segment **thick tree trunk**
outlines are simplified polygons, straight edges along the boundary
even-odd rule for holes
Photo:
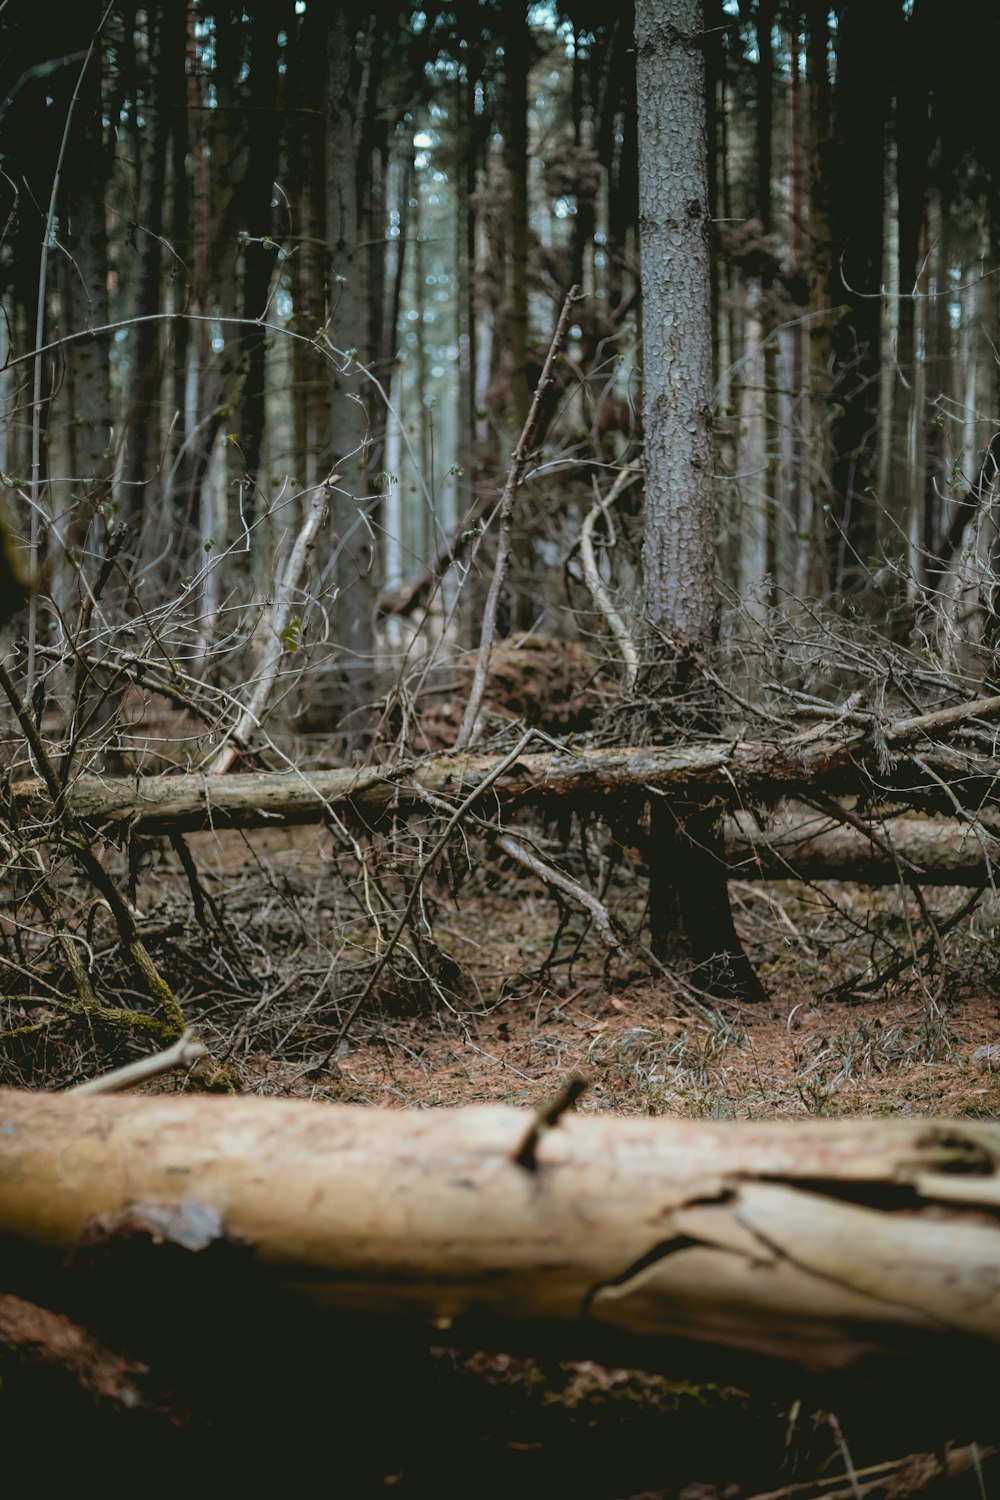
[[[403,1113],[249,1098],[63,1096],[0,1092],[0,1236],[9,1254],[21,1244],[71,1255],[84,1244],[126,1257],[136,1237],[194,1252],[227,1253],[326,1309],[414,1318],[460,1334],[466,1320],[507,1326],[538,1322],[575,1344],[614,1332],[641,1339],[655,1362],[659,1340],[676,1336],[793,1359],[813,1369],[839,1369],[882,1352],[925,1352],[947,1337],[971,1359],[996,1358],[1000,1344],[1000,1302],[996,1274],[1000,1245],[1000,1126],[988,1123],[915,1121],[784,1122],[750,1125],[563,1115],[553,1127],[541,1115],[500,1107]],[[164,1254],[164,1275],[178,1263]]]
[[[712,434],[712,331],[703,8],[699,0],[638,0],[635,10],[639,152],[639,212],[643,310],[643,412],[646,483],[643,571],[646,671],[640,683],[648,695],[647,720],[657,728],[690,720],[693,712],[677,699],[688,684],[689,652],[711,652],[716,632],[715,560],[716,522]],[[703,988],[760,999],[761,987],[735,936],[720,859],[720,834],[714,813],[695,806],[682,812],[655,799],[651,806],[651,844],[659,853],[650,870],[651,934],[657,955],[688,968]]]

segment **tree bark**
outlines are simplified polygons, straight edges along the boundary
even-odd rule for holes
[[[9,1249],[19,1243],[71,1254],[82,1245],[144,1235],[195,1252],[230,1242],[260,1268],[323,1308],[425,1320],[441,1331],[472,1318],[509,1325],[543,1321],[573,1339],[615,1331],[641,1339],[656,1360],[657,1341],[676,1336],[788,1358],[815,1369],[837,1369],[882,1352],[928,1352],[945,1337],[972,1358],[996,1357],[1000,1328],[996,1270],[1000,1248],[1000,1126],[988,1122],[804,1121],[741,1125],[524,1112],[503,1107],[397,1112],[248,1098],[65,1096],[3,1091],[0,1095],[0,1236]]]
[[[374,535],[365,518],[370,484],[369,419],[365,404],[371,393],[358,376],[358,363],[367,364],[373,351],[368,350],[368,248],[362,241],[361,176],[357,156],[363,133],[363,87],[370,58],[358,57],[358,34],[364,19],[360,6],[353,4],[332,9],[327,36],[329,104],[326,162],[326,239],[331,260],[330,337],[337,350],[329,367],[334,460],[342,480],[334,491],[333,521],[336,534],[335,575],[337,589],[334,622],[341,663],[341,717],[371,700],[373,685],[373,633],[375,577]],[[356,725],[349,737],[356,743],[360,735]]]
[[[643,310],[643,412],[646,482],[644,541],[642,554],[646,668],[639,686],[646,693],[645,717],[657,729],[699,717],[710,722],[717,705],[687,705],[679,699],[691,681],[691,652],[711,653],[716,633],[715,557],[716,521],[712,433],[712,332],[703,7],[699,0],[638,0],[635,9],[639,154],[639,215]],[[695,806],[667,808],[655,797],[651,805],[651,844],[658,854],[650,869],[651,939],[657,956],[689,968],[702,988],[759,1000],[762,988],[737,939],[719,857],[720,833],[714,811]]]
[[[723,740],[658,747],[599,749],[524,754],[498,776],[499,756],[443,755],[413,763],[311,772],[262,772],[223,777],[197,775],[116,779],[82,776],[68,787],[65,802],[77,818],[100,825],[128,819],[137,833],[262,825],[279,813],[289,823],[318,821],[329,810],[355,810],[369,819],[380,812],[424,806],[423,792],[460,800],[479,788],[492,809],[553,805],[570,798],[581,813],[607,814],[637,794],[653,793],[659,801],[712,805],[719,813],[740,811],[746,803],[771,805],[821,790],[833,796],[877,796],[952,815],[957,803],[970,809],[970,820],[993,797],[1000,766],[998,758],[926,740],[925,732],[940,715],[896,723],[885,734],[890,749],[902,750],[908,742],[922,741],[918,757],[898,752],[885,770],[862,730],[839,731],[827,726],[776,742]],[[47,794],[41,780],[24,780],[11,787],[12,807],[18,819],[47,818]],[[1000,699],[983,700],[980,718],[996,717]]]

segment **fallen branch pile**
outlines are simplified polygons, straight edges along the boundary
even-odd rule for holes
[[[945,1335],[965,1346],[971,1360],[1000,1355],[1000,1126],[990,1123],[846,1120],[742,1125],[560,1114],[559,1105],[538,1115],[503,1107],[400,1112],[252,1098],[83,1096],[0,1092],[0,1243],[66,1251],[142,1237],[195,1252],[227,1243],[320,1307],[425,1320],[437,1329],[537,1323],[567,1348],[579,1349],[609,1331],[645,1340],[654,1365],[658,1340],[673,1335],[785,1357],[815,1369],[841,1368],[871,1354],[928,1352]]]

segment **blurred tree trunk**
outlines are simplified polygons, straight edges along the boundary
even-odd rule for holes
[[[830,307],[830,271],[832,243],[829,167],[832,102],[829,57],[829,5],[823,0],[806,0],[804,9],[807,50],[808,170],[808,298],[813,313],[809,338],[809,381],[813,482],[813,503],[819,513],[827,512],[832,500],[831,384],[832,338]],[[799,577],[804,593],[821,593],[829,588],[829,562],[816,536],[811,536]]]
[[[503,21],[503,156],[509,196],[509,219],[504,327],[505,350],[502,366],[506,387],[501,462],[504,469],[526,421],[532,392],[528,370],[529,328],[528,274],[529,207],[528,164],[528,83],[531,61],[531,40],[525,7],[508,6]],[[509,629],[516,631],[530,630],[536,618],[534,541],[529,488],[522,486],[515,502],[512,523]]]
[[[809,470],[808,435],[812,426],[807,378],[809,334],[806,323],[800,318],[791,332],[790,387],[790,457],[789,502],[793,552],[790,569],[789,586],[798,601],[804,600],[808,587],[809,558],[814,542],[814,476]],[[791,263],[793,275],[800,284],[805,284],[805,231],[807,212],[805,159],[803,150],[807,128],[801,60],[802,38],[801,16],[796,8],[791,21],[789,36],[791,67],[790,78],[789,161],[789,198],[791,229]]]
[[[278,69],[278,31],[292,24],[291,6],[284,0],[257,0],[250,13],[246,175],[241,186],[239,216],[243,236],[243,319],[262,320],[267,308],[276,264],[277,247],[273,241],[274,215],[272,204],[282,126],[277,107]],[[243,466],[245,522],[250,527],[268,510],[269,492],[266,475],[261,488],[261,469],[265,432],[266,388],[266,353],[268,337],[263,327],[240,329],[233,341],[242,379],[239,415],[236,425]],[[254,537],[254,555],[260,554],[267,538]],[[269,571],[270,559],[265,557],[262,566]]]
[[[335,641],[340,655],[337,710],[342,722],[371,698],[373,687],[373,631],[375,568],[374,535],[367,521],[371,487],[368,405],[373,401],[373,388],[364,383],[358,368],[370,361],[369,334],[367,247],[363,239],[362,175],[358,153],[362,139],[373,35],[370,30],[362,49],[358,40],[364,13],[359,5],[339,6],[330,16],[327,39],[328,105],[326,173],[326,240],[331,260],[329,330],[335,352],[329,366],[333,461],[340,478],[333,493],[337,596],[334,612]],[[358,734],[359,720],[347,726],[350,738]]]
[[[162,1],[148,8],[150,61],[147,95],[143,101],[145,126],[141,137],[149,144],[140,165],[139,218],[133,229],[137,273],[133,315],[140,320],[130,332],[126,448],[122,474],[122,510],[126,516],[140,516],[147,507],[147,488],[161,461],[161,441],[163,434],[162,374],[163,331],[156,317],[162,310],[164,204],[166,197],[168,147],[178,111],[183,109],[184,60],[186,49],[186,13],[183,6]]]
[[[861,592],[870,580],[870,568],[880,543],[879,499],[874,493],[881,344],[885,149],[890,90],[886,61],[897,41],[898,4],[844,0],[838,12],[838,61],[834,124],[829,162],[832,239],[828,297],[834,312],[832,340],[833,372],[831,393],[833,507],[828,542],[831,584],[835,594]]]
[[[814,1371],[861,1365],[870,1382],[879,1356],[894,1355],[883,1377],[898,1380],[900,1360],[955,1360],[988,1385],[1000,1343],[996,1269],[1000,1249],[995,1170],[1000,1134],[996,1122],[878,1119],[734,1122],[621,1118],[564,1112],[554,1129],[536,1112],[500,1106],[405,1111],[253,1097],[79,1096],[5,1089],[0,1095],[5,1131],[0,1149],[0,1231],[13,1274],[76,1304],[98,1295],[132,1319],[142,1278],[162,1278],[166,1302],[179,1291],[203,1320],[196,1289],[230,1273],[250,1305],[286,1286],[321,1309],[414,1317],[441,1331],[478,1314],[466,1337],[537,1319],[572,1351],[610,1332],[648,1340],[648,1355],[676,1364],[678,1336],[794,1360]],[[182,1350],[162,1368],[183,1370]]]
[[[99,46],[83,75],[64,162],[63,242],[68,255],[65,295],[67,332],[105,326],[109,319],[107,286],[108,254],[105,196],[110,162],[105,149],[102,115],[102,54]],[[73,507],[65,535],[71,546],[83,546],[93,517],[109,496],[113,459],[111,451],[112,417],[108,333],[97,333],[66,346],[66,380],[72,391],[69,418],[68,472],[74,478]],[[85,50],[100,18],[102,6],[80,6],[78,41],[66,36],[68,51]]]
[[[188,170],[188,155],[193,150],[189,117],[194,74],[197,64],[196,14],[193,0],[186,0],[186,25],[184,54],[180,61],[183,74],[180,85],[182,103],[171,122],[170,163],[171,198],[170,235],[173,257],[168,276],[168,308],[176,314],[189,311],[192,289],[192,213],[194,181]],[[179,530],[182,539],[176,560],[185,568],[191,555],[197,553],[197,537],[184,510],[177,505],[176,481],[190,434],[189,393],[192,373],[191,368],[192,329],[186,318],[178,317],[171,326],[170,399],[170,434],[165,456],[168,467],[164,482],[165,501],[170,506],[173,524]]]
[[[892,396],[892,462],[882,464],[890,476],[891,487],[885,498],[898,534],[894,552],[906,551],[908,576],[917,564],[924,477],[924,380],[922,339],[918,343],[917,330],[924,317],[919,295],[926,287],[928,172],[932,144],[930,83],[933,30],[926,0],[915,0],[912,15],[901,29],[899,79],[896,112],[896,148],[898,271],[899,296],[895,317],[897,329]]]
[[[759,0],[755,20],[755,32],[758,52],[756,114],[757,209],[765,244],[760,290],[760,332],[763,339],[763,446],[760,497],[763,511],[758,521],[763,542],[764,571],[771,582],[764,596],[774,602],[774,585],[782,581],[779,575],[785,549],[780,546],[780,429],[778,403],[778,345],[774,327],[780,320],[775,314],[774,297],[775,263],[768,250],[775,232],[773,201],[774,64],[773,35],[778,0]]]
[[[299,108],[290,120],[287,147],[291,178],[297,189],[297,205],[294,273],[298,279],[295,289],[292,327],[299,336],[293,349],[295,475],[300,485],[310,490],[331,472],[330,384],[323,355],[300,340],[314,341],[328,331],[329,256],[326,237],[327,35],[329,19],[326,9],[313,6],[299,20],[291,64],[294,82],[289,95],[298,100]]]
[[[716,637],[714,464],[711,429],[712,371],[705,70],[701,41],[705,17],[699,0],[638,0],[635,9],[639,156],[639,213],[644,326],[643,369],[646,499],[643,556],[643,610],[646,624],[645,713],[657,738],[665,725],[711,721],[716,705],[699,692],[698,656],[711,653]],[[655,798],[650,806],[651,847],[658,854],[649,871],[653,951],[674,965],[685,965],[700,988],[757,998],[761,988],[735,934],[721,855],[721,828],[711,807],[669,805]]]
[[[634,29],[632,2],[627,0],[622,24],[628,28],[624,33],[621,85],[618,105],[621,113],[614,116],[621,129],[621,141],[615,145],[608,189],[608,234],[606,286],[609,310],[614,321],[620,321],[631,293],[639,291],[635,263],[629,256],[634,248],[638,222],[638,155],[635,52],[626,42]]]

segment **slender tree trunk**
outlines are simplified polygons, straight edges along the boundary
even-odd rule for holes
[[[164,203],[166,194],[168,148],[175,112],[183,107],[183,61],[186,45],[186,13],[182,5],[163,3],[148,8],[152,57],[144,136],[148,143],[148,153],[141,166],[140,217],[134,229],[134,252],[138,265],[134,311],[136,318],[152,320],[162,309]],[[160,459],[162,416],[161,387],[163,338],[157,321],[138,322],[129,335],[129,392],[125,462],[123,468],[123,513],[133,516],[141,514],[148,502],[146,490]]]
[[[72,330],[100,327],[108,323],[108,255],[105,197],[108,161],[103,142],[101,79],[101,55],[98,49],[83,76],[63,171],[65,187],[63,242],[68,253],[68,286],[74,310]],[[78,480],[67,538],[75,547],[83,544],[95,513],[108,498],[112,465],[111,444],[112,420],[108,334],[97,334],[70,344],[66,349],[67,377],[75,394],[69,414],[73,437],[73,456],[69,473]],[[97,6],[89,6],[91,25],[81,28],[80,46],[85,49],[100,15]]]
[[[504,413],[502,467],[506,463],[527,418],[531,395],[528,365],[529,336],[528,263],[529,204],[528,183],[528,84],[531,42],[525,7],[508,7],[504,25],[503,114],[504,158],[510,205],[506,275],[504,371],[508,396]],[[532,628],[536,612],[534,547],[529,489],[521,487],[512,519],[510,627],[522,631]]]
[[[643,380],[646,498],[643,556],[646,670],[644,674],[651,724],[711,716],[714,705],[691,691],[697,679],[694,656],[712,651],[716,633],[714,468],[711,428],[712,369],[705,71],[701,42],[705,16],[699,0],[637,0],[636,19],[640,237],[644,316]],[[650,902],[654,948],[669,961],[689,966],[698,985],[755,998],[761,989],[735,935],[720,855],[721,835],[715,813],[702,807],[676,808],[655,798],[651,806],[651,845],[659,854],[651,870]]]
[[[243,253],[243,318],[261,320],[267,307],[278,250],[273,240],[274,217],[272,199],[277,168],[280,125],[277,109],[278,63],[278,29],[287,18],[284,0],[258,0],[251,11],[248,95],[248,151],[240,214],[245,239]],[[266,331],[262,327],[241,330],[237,346],[242,375],[242,396],[237,427],[246,487],[244,514],[248,526],[267,510],[268,492],[266,482],[261,490],[261,466],[265,428]],[[261,538],[255,537],[255,552],[261,551]]]
[[[791,416],[789,501],[793,539],[793,555],[789,582],[796,599],[803,600],[808,590],[808,563],[813,544],[813,512],[814,478],[808,471],[807,435],[811,428],[811,408],[807,384],[808,356],[808,330],[800,320],[791,333]],[[791,64],[790,83],[790,140],[789,207],[792,265],[797,277],[805,277],[805,228],[807,208],[803,144],[806,121],[803,100],[801,57],[802,34],[800,15],[796,12],[789,34]]]
[[[299,291],[293,313],[293,329],[310,342],[329,332],[329,258],[326,217],[327,90],[328,10],[323,7],[310,7],[300,22],[295,46],[296,94],[300,104],[296,127],[289,134],[289,151],[300,187],[297,232]],[[295,371],[296,473],[301,485],[310,490],[333,470],[330,388],[326,364],[320,353],[297,341]]]
[[[834,590],[861,593],[868,583],[880,536],[878,499],[875,493],[882,302],[884,167],[889,88],[885,62],[897,41],[898,6],[846,0],[839,10],[837,94],[831,160],[831,203],[834,232],[833,259],[829,267],[830,302],[838,311],[833,327],[832,436],[832,480],[834,503],[829,540]]]
[[[832,446],[830,433],[832,342],[830,310],[830,270],[832,247],[829,168],[832,97],[829,68],[829,5],[823,0],[806,0],[808,144],[808,264],[809,304],[814,311],[809,340],[810,363],[809,382],[812,443],[813,503],[820,515],[832,501]],[[809,547],[800,572],[800,585],[807,596],[830,588],[829,546],[824,559],[822,547]]]
[[[370,699],[373,685],[374,537],[366,518],[370,487],[368,403],[373,399],[372,388],[364,383],[358,368],[368,360],[367,247],[363,242],[357,153],[361,135],[360,104],[365,62],[357,53],[362,10],[354,4],[338,8],[330,16],[328,35],[329,110],[327,119],[326,236],[331,262],[329,329],[332,343],[338,351],[329,367],[334,464],[340,477],[334,492],[333,521],[336,538],[336,605],[334,615],[336,639],[340,653],[342,702],[338,705],[342,718]]]
[[[762,380],[763,386],[763,423],[762,514],[759,524],[763,535],[765,571],[771,583],[766,598],[774,600],[773,585],[779,581],[779,568],[782,549],[779,535],[780,430],[777,389],[779,348],[772,330],[778,321],[773,308],[774,267],[766,259],[761,281],[760,317],[763,340]],[[765,239],[774,235],[773,184],[773,145],[774,79],[773,30],[777,5],[775,0],[759,0],[755,30],[758,52],[757,81],[757,209]]]

